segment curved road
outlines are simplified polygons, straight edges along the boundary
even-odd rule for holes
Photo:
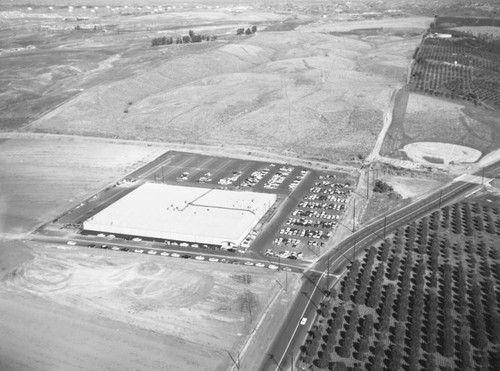
[[[328,283],[336,279],[335,273],[340,273],[348,263],[354,247],[360,250],[368,248],[379,240],[384,238],[384,231],[388,234],[412,221],[420,218],[445,205],[461,199],[482,187],[482,184],[454,181],[425,198],[377,220],[356,232],[343,241],[334,249],[323,255],[309,270],[304,273],[300,294],[296,297],[285,318],[282,326],[261,363],[258,369],[263,371],[274,370],[287,370],[291,368],[291,359],[299,353],[299,349],[315,316],[315,312],[322,300]],[[475,175],[481,177],[482,174],[495,175],[500,174],[500,161],[486,167]],[[306,325],[299,325],[303,316],[309,319]],[[331,277],[326,277],[329,270]],[[245,365],[241,365],[243,369],[247,369]]]

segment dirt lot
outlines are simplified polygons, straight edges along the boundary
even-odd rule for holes
[[[0,139],[0,233],[24,233],[30,231],[39,224],[46,222],[98,191],[160,155],[165,150],[155,147],[96,143],[74,140]]]
[[[441,99],[426,96],[409,92],[407,102],[403,99],[396,103],[407,107],[405,112],[394,116],[399,118],[393,121],[384,142],[382,153],[386,155],[398,157],[402,154],[398,150],[411,143],[426,142],[442,142],[467,147],[481,152],[483,156],[493,150],[497,149],[500,142],[500,119],[495,111],[483,110],[469,105],[465,105]],[[439,117],[439,125],[435,124]]]
[[[107,251],[97,251],[85,248],[43,246],[34,243],[1,241],[1,257],[0,314],[3,319],[0,328],[3,335],[8,334],[0,344],[0,369],[49,370],[62,369],[67,370],[88,369],[117,370],[121,369],[176,370],[225,370],[231,363],[226,351],[235,354],[269,302],[280,289],[275,280],[284,278],[269,270],[219,264],[215,271],[211,263],[201,263],[175,259]],[[288,280],[291,288],[293,277],[289,275]]]

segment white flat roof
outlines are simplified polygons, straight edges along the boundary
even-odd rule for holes
[[[226,241],[239,244],[273,204],[276,200],[276,195],[272,194],[224,190],[149,183],[145,183],[133,191],[84,222],[84,229],[94,231],[176,240],[214,244],[220,244]]]

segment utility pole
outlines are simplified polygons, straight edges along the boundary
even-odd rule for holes
[[[330,260],[330,256],[328,254],[327,263],[327,292],[329,297],[329,278],[330,272],[329,274],[330,262],[329,264]]]
[[[356,210],[355,205],[355,199],[353,199],[353,206],[354,204],[353,213],[353,226],[352,231],[355,232],[355,214]]]
[[[442,194],[442,189],[440,192],[439,205],[439,209],[441,209]]]
[[[354,249],[353,254],[353,262],[355,261],[356,249],[356,242],[357,242],[355,238],[354,242],[353,251]]]
[[[484,181],[484,174],[485,170],[483,166],[482,171],[482,176],[481,185],[483,185]]]
[[[385,215],[384,220],[384,242],[386,238],[386,221],[387,217]]]
[[[293,371],[294,367],[294,361],[293,352],[293,348],[291,351],[291,371]]]
[[[164,183],[164,167],[163,166],[161,167],[162,173],[162,183]]]
[[[368,169],[367,175],[366,179],[367,178],[367,201],[369,198],[369,171]]]

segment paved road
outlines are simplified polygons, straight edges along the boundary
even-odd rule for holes
[[[261,363],[259,370],[265,371],[272,370],[287,370],[291,368],[291,358],[297,355],[316,314],[316,310],[322,300],[328,282],[332,283],[336,273],[340,274],[353,256],[355,245],[357,251],[365,250],[385,237],[383,233],[388,234],[414,220],[418,219],[447,204],[453,203],[480,188],[482,184],[454,181],[424,199],[407,206],[380,219],[361,229],[343,241],[334,249],[322,256],[303,276],[303,284],[300,291],[285,317],[284,323]],[[489,174],[500,174],[500,161],[485,168],[485,172]],[[300,321],[304,317],[308,318],[306,325],[300,325]],[[482,171],[475,174],[481,176]],[[326,277],[329,270],[330,277]]]

